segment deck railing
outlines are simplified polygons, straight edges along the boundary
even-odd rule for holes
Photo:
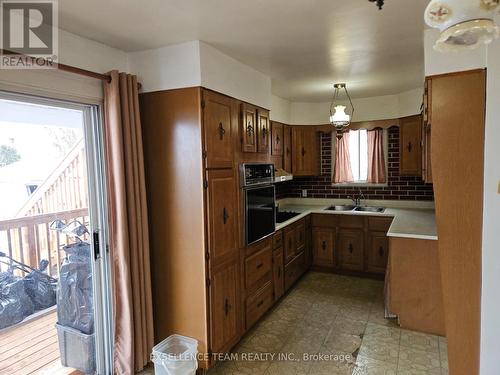
[[[89,220],[88,215],[88,208],[81,208],[72,210],[23,217],[0,221],[0,251],[3,252],[16,260],[32,267],[37,267],[41,260],[45,259],[49,261],[48,272],[51,276],[58,277],[61,262],[64,255],[63,246],[74,242],[77,240],[57,231],[50,229],[50,224],[55,220],[60,220],[64,223],[68,223],[74,220],[78,220],[83,224],[87,225]],[[0,264],[0,270],[5,271],[9,265]],[[14,271],[21,277],[20,271]]]

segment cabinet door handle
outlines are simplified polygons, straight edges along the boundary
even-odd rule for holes
[[[280,142],[280,138],[278,135],[276,138],[276,144],[279,144]]]
[[[268,132],[267,128],[264,127],[262,130],[263,138],[266,138]]]
[[[353,253],[353,246],[350,242],[348,249],[351,254]]]
[[[226,224],[229,218],[229,215],[226,208],[224,206],[223,211],[223,223]]]
[[[257,307],[259,307],[263,305],[264,303],[264,302],[262,299],[257,305]]]
[[[304,156],[306,152],[305,151],[304,147],[302,147],[301,151],[301,155]]]
[[[408,142],[407,148],[408,150],[408,152],[412,152],[413,147],[411,142]]]
[[[281,267],[278,267],[278,278],[281,278]]]
[[[290,153],[290,149],[288,148],[286,148],[286,155],[288,156]]]
[[[326,251],[326,241],[322,241],[322,250],[325,251]]]
[[[251,124],[251,122],[248,122],[246,129],[247,134],[249,135],[253,134],[254,130],[254,128]]]
[[[379,252],[380,257],[383,257],[384,255],[384,248],[381,246],[380,245]]]
[[[219,128],[218,128],[220,140],[223,140],[224,136],[226,132],[226,131],[221,121],[219,124]]]
[[[259,269],[263,267],[263,263],[262,262],[258,264],[257,264],[256,268]]]
[[[228,316],[230,308],[231,308],[231,304],[230,306],[229,301],[226,297],[224,305],[225,316]]]

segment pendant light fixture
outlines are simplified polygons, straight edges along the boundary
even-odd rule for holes
[[[499,36],[499,27],[495,25],[494,14],[500,7],[500,0],[432,0],[427,7],[425,13],[425,20],[428,25],[441,31],[441,35],[435,44],[434,48],[441,52],[457,50],[472,49],[477,47],[482,44],[489,44]]]
[[[330,124],[334,127],[336,131],[336,135],[338,139],[342,138],[344,130],[350,125],[352,117],[354,113],[354,107],[351,98],[349,94],[345,83],[335,83],[334,86],[334,92],[332,102],[330,108]],[[345,102],[347,105],[347,101],[350,106],[350,112],[346,113],[346,108]],[[343,92],[345,92],[345,98],[343,98]]]
[[[382,9],[384,5],[384,0],[369,0],[370,2],[374,2],[379,9],[379,10],[383,10]]]

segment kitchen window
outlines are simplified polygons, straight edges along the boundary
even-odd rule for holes
[[[341,139],[337,139],[332,150],[333,168],[332,181],[335,184],[348,185],[385,185],[387,177],[387,148],[388,140],[387,131],[380,129],[369,130],[363,129],[347,131]]]

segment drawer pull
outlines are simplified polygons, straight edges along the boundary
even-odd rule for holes
[[[322,250],[325,251],[326,251],[326,241],[322,241]]]
[[[353,246],[350,242],[348,249],[351,254],[353,253]]]
[[[384,255],[384,250],[382,246],[379,248],[379,253],[380,257],[383,257]]]
[[[229,215],[226,208],[224,206],[223,211],[223,223],[226,224],[229,218]]]
[[[256,268],[258,269],[262,268],[264,264],[262,262],[258,264],[257,264]]]
[[[261,300],[257,305],[257,307],[261,307],[264,303],[264,300]]]
[[[230,306],[229,301],[226,297],[224,307],[225,312],[225,316],[228,316],[230,308],[231,308],[231,304]]]

